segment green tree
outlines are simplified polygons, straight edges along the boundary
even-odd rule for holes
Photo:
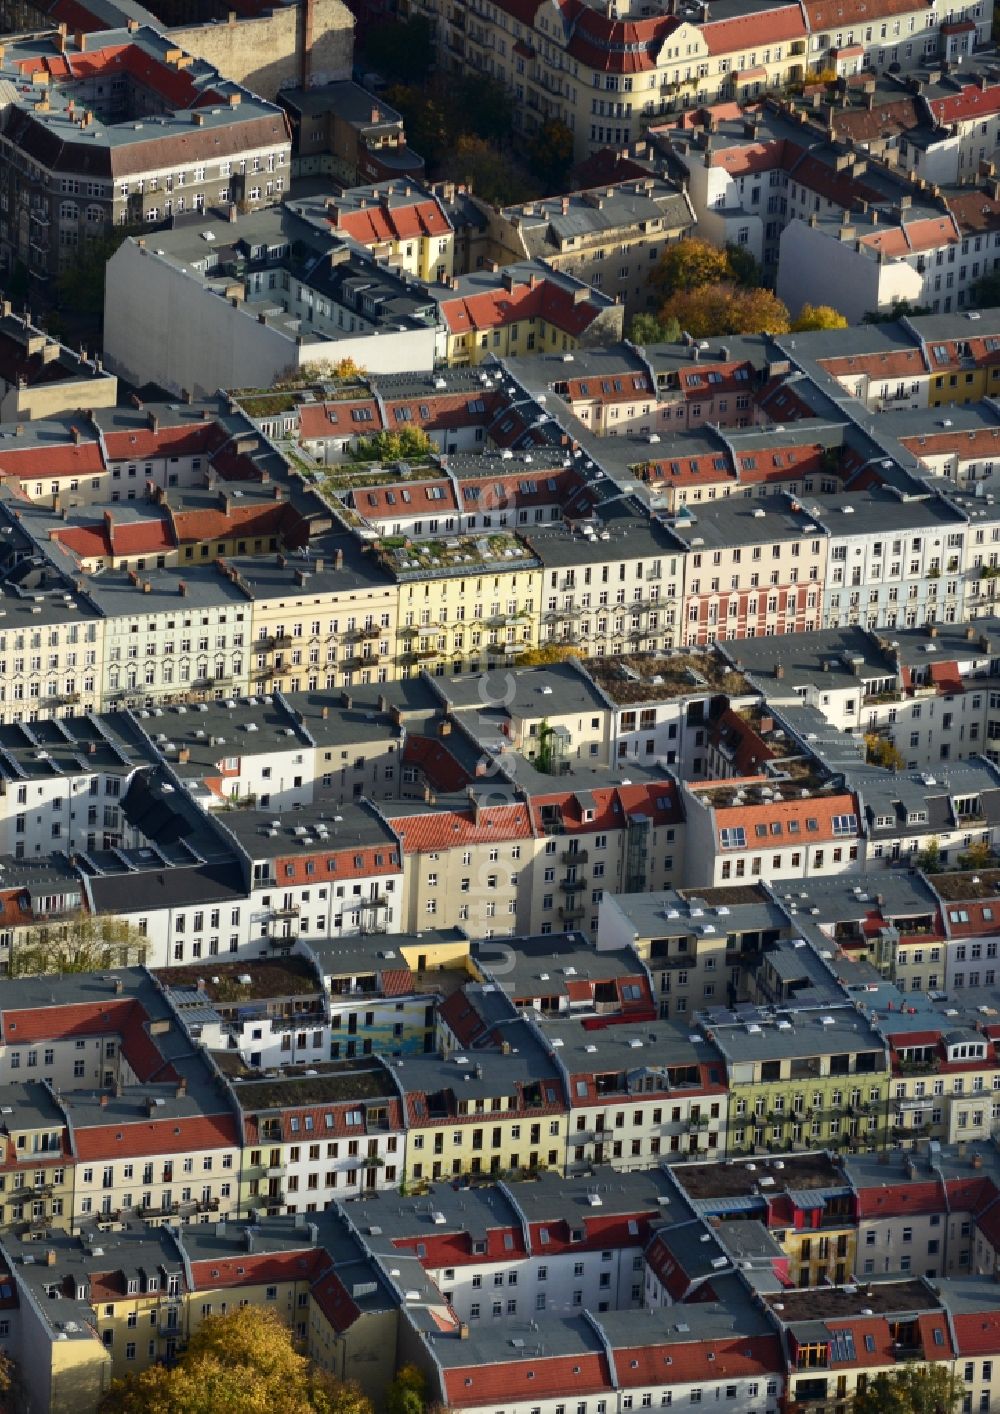
[[[421,427],[405,426],[400,431],[384,431],[367,438],[358,439],[357,445],[350,453],[355,461],[379,461],[384,462],[425,460],[433,448],[433,444],[429,436]]]
[[[56,921],[29,927],[16,940],[11,950],[10,969],[12,977],[47,973],[76,974],[120,966],[141,964],[145,959],[148,945],[145,937],[135,927],[124,920],[110,915],[93,915],[82,912],[63,922]]]
[[[642,346],[663,343],[675,343],[681,338],[680,324],[674,319],[660,319],[651,314],[641,313],[633,317],[628,336],[633,343]]]
[[[915,305],[906,300],[895,300],[888,311],[869,311],[864,316],[862,322],[866,324],[877,324],[893,322],[905,317],[928,315],[932,312],[929,306]]]
[[[730,243],[724,248],[732,275],[738,284],[746,288],[756,288],[764,284],[764,272],[762,267],[747,247],[734,243]]]
[[[430,168],[438,164],[451,149],[458,135],[456,128],[456,114],[453,103],[435,85],[430,87],[399,85],[389,90],[387,99],[403,116],[409,143],[425,160]]]
[[[500,143],[509,137],[513,129],[513,112],[509,93],[504,84],[483,74],[459,80],[450,91],[461,118],[462,126],[468,131],[491,142]]]
[[[573,163],[574,149],[573,132],[560,119],[550,118],[530,137],[526,147],[526,156],[532,170],[549,191],[562,191]]]
[[[424,16],[416,15],[405,21],[383,22],[370,28],[366,40],[364,54],[367,63],[387,78],[405,83],[420,83],[428,78],[434,59],[433,33],[430,23]]]
[[[848,327],[848,320],[831,305],[813,305],[805,302],[801,308],[798,316],[792,325],[792,332],[803,332],[816,330],[841,329]]]
[[[481,199],[496,206],[515,205],[539,195],[539,186],[534,177],[510,155],[499,151],[481,137],[463,133],[454,143],[452,152],[441,162],[441,173],[455,180],[467,183]]]
[[[993,270],[974,284],[972,292],[972,302],[975,307],[986,308],[1000,305],[1000,270]]]
[[[922,1366],[907,1366],[870,1378],[864,1390],[855,1394],[851,1407],[853,1414],[956,1414],[964,1395],[964,1386],[943,1364]]]
[[[649,283],[665,302],[677,294],[716,284],[731,278],[732,270],[726,252],[697,237],[689,237],[668,245],[660,257],[649,278]]]
[[[317,1369],[294,1349],[291,1333],[274,1310],[249,1305],[222,1316],[208,1316],[197,1329],[177,1363],[168,1368],[160,1364],[113,1382],[98,1408],[106,1414],[218,1414],[324,1414],[372,1414],[372,1406],[356,1385],[339,1383]]]
[[[145,230],[142,226],[119,227],[104,237],[84,242],[72,265],[60,272],[55,283],[55,292],[59,306],[71,313],[89,320],[102,321],[104,312],[106,271],[108,263],[125,240]]]
[[[941,870],[941,856],[940,843],[937,837],[932,836],[927,842],[923,850],[918,853],[916,860],[917,866],[923,871],[932,873]]]
[[[745,289],[729,283],[716,283],[677,292],[663,307],[660,313],[660,319],[675,318],[683,330],[696,339],[728,334],[787,333],[790,326],[788,310],[772,292],[763,288]]]
[[[425,1414],[427,1399],[427,1381],[422,1371],[417,1366],[410,1364],[402,1367],[386,1391],[384,1402],[384,1414]]]

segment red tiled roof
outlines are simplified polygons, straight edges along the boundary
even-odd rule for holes
[[[360,396],[355,399],[325,403],[304,404],[299,406],[299,425],[301,438],[305,440],[321,440],[332,437],[341,438],[372,434],[385,429],[380,407],[374,399]],[[351,413],[355,410],[366,410],[370,415],[370,419],[360,422],[354,419]]]
[[[510,805],[480,807],[477,820],[469,812],[428,808],[427,812],[389,818],[390,827],[403,838],[404,854],[414,854],[460,845],[511,841],[530,838],[532,834],[531,816],[526,805],[520,802]]]
[[[334,1331],[342,1332],[349,1329],[362,1313],[335,1272],[329,1271],[314,1283],[311,1293],[314,1301]]]
[[[81,1127],[78,1122],[74,1127],[75,1148],[79,1161],[140,1157],[154,1154],[187,1153],[220,1148],[240,1148],[240,1138],[233,1116],[221,1114],[162,1120],[142,1119],[137,1122],[103,1123],[89,1127]]]
[[[784,42],[805,37],[807,32],[800,8],[797,4],[789,4],[720,21],[711,21],[699,27],[710,55],[721,55],[751,51],[759,46]],[[897,3],[909,3],[909,0],[897,0]]]
[[[764,805],[746,805],[716,808],[715,813],[716,830],[738,826],[745,826],[747,850],[775,848],[779,840],[782,845],[793,843],[801,845],[839,841],[846,842],[857,837],[833,834],[833,816],[838,815],[859,815],[854,795],[845,793],[804,799],[770,801]],[[789,820],[799,821],[799,832],[790,835],[788,828]],[[780,822],[783,828],[780,836],[771,833],[771,825]],[[755,827],[759,824],[767,826],[767,833],[758,838]],[[807,827],[809,819],[818,822],[815,829]],[[726,853],[740,853],[738,849]],[[698,790],[697,783],[692,788]]]
[[[148,460],[168,456],[190,456],[205,453],[222,444],[228,438],[225,432],[216,422],[206,421],[202,423],[159,427],[155,431],[147,427],[137,427],[131,430],[105,431],[104,439],[109,461]]]
[[[392,874],[399,872],[398,854],[394,843],[388,839],[383,845],[347,847],[336,850],[325,849],[307,854],[276,857],[274,862],[275,874],[280,884],[306,884]],[[310,864],[314,867],[311,874],[306,868]],[[335,868],[329,867],[332,860]]]
[[[327,1252],[310,1246],[306,1232],[301,1251],[286,1251],[278,1253],[244,1253],[232,1258],[225,1257],[191,1261],[190,1268],[193,1290],[197,1291],[255,1285],[263,1285],[285,1281],[312,1281],[329,1261]]]
[[[441,301],[440,308],[450,333],[479,332],[506,326],[525,320],[542,319],[566,333],[578,336],[590,326],[598,313],[589,296],[578,303],[574,302],[573,291],[544,278],[535,278],[533,284],[525,283],[515,284],[513,291],[501,286],[494,290],[455,296]]]
[[[584,1353],[572,1356],[543,1355],[449,1368],[444,1371],[443,1381],[446,1400],[452,1407],[484,1406],[497,1407],[505,1401],[534,1401],[564,1397],[568,1389],[577,1397],[611,1389],[610,1372],[604,1355]]]
[[[430,236],[444,237],[450,233],[451,226],[438,204],[431,199],[419,198],[405,205],[394,198],[391,202],[381,199],[375,204],[349,210],[338,210],[331,218],[331,225],[365,246],[391,241],[407,240]]]
[[[351,492],[353,507],[366,519],[375,520],[443,513],[454,513],[459,509],[454,486],[449,478],[444,477],[433,481],[356,489]],[[408,500],[403,498],[402,492],[405,488]],[[436,493],[435,498],[430,495],[432,491]]]
[[[634,1345],[615,1345],[613,1354],[620,1383],[624,1389],[662,1385],[668,1377],[672,1383],[682,1384],[759,1376],[763,1377],[783,1371],[785,1365],[778,1335],[746,1337],[735,1334],[729,1338],[717,1340],[672,1340],[668,1343],[654,1344],[643,1340]],[[668,1376],[663,1371],[667,1355],[671,1362]]]
[[[78,443],[69,442],[59,445],[41,447],[35,446],[18,449],[6,445],[0,453],[0,474],[20,479],[41,478],[55,479],[100,473],[105,469],[100,446],[95,440],[85,440]]]
[[[958,1355],[964,1357],[979,1354],[990,1355],[1000,1353],[1000,1312],[984,1295],[983,1308],[980,1312],[953,1314],[953,1322]]]

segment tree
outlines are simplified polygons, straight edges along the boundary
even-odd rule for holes
[[[366,39],[364,52],[367,63],[390,79],[407,83],[420,82],[426,79],[432,66],[434,57],[433,35],[429,21],[424,16],[416,15],[406,21],[382,22],[370,28]]]
[[[42,924],[27,929],[11,950],[10,970],[12,977],[45,973],[76,974],[120,966],[141,964],[146,958],[147,941],[137,928],[122,919],[107,915],[95,915],[81,912],[66,922]]]
[[[472,133],[491,142],[498,143],[508,138],[513,130],[513,112],[508,91],[501,82],[484,75],[479,75],[459,80],[450,91],[463,125]]]
[[[993,853],[988,842],[984,840],[974,841],[957,859],[961,867],[970,870],[980,870],[990,867],[993,862]]]
[[[140,226],[122,226],[114,229],[104,237],[84,241],[72,264],[58,274],[55,284],[57,300],[62,308],[85,319],[102,321],[104,312],[106,271],[108,263],[126,239],[143,232],[147,228]]]
[[[865,735],[866,757],[868,763],[877,765],[892,770],[899,770],[905,768],[905,759],[895,745],[888,739],[873,733]]]
[[[649,345],[661,343],[673,343],[679,341],[681,334],[680,324],[674,319],[662,320],[651,314],[638,314],[633,318],[629,332],[630,341],[638,345]]]
[[[932,836],[928,840],[923,850],[918,853],[916,860],[917,866],[923,871],[933,873],[941,869],[941,856],[940,843],[937,837]]]
[[[864,1389],[855,1394],[852,1404],[852,1414],[955,1414],[964,1396],[964,1386],[945,1366],[939,1365],[903,1367],[890,1372],[881,1373],[869,1380]]]
[[[895,300],[888,311],[875,310],[867,312],[863,317],[862,322],[866,324],[877,324],[893,322],[905,317],[928,315],[932,312],[929,306],[915,305],[906,300]]]
[[[355,461],[374,461],[389,462],[425,460],[433,449],[433,444],[429,436],[421,427],[405,426],[399,431],[384,431],[367,438],[360,438],[350,454]]]
[[[848,320],[831,305],[813,305],[805,302],[801,307],[798,317],[792,325],[792,332],[848,328]]]
[[[564,187],[573,162],[574,150],[573,132],[560,119],[548,118],[531,137],[526,146],[526,156],[532,170],[541,182],[551,191],[561,191]]]
[[[272,1309],[249,1305],[222,1316],[208,1316],[196,1330],[183,1354],[173,1366],[154,1365],[139,1373],[114,1381],[98,1407],[102,1414],[191,1414],[351,1414],[372,1414],[372,1405],[356,1385],[337,1382],[316,1368],[294,1349],[291,1332]]]
[[[726,281],[733,274],[726,252],[697,237],[689,237],[668,245],[660,257],[650,276],[649,283],[665,302],[677,294]]]
[[[517,204],[540,194],[537,183],[527,171],[510,156],[497,150],[484,139],[473,135],[463,134],[457,138],[449,155],[442,160],[441,173],[466,184],[483,200],[496,206]]]
[[[424,1414],[427,1398],[427,1381],[422,1371],[417,1366],[410,1364],[402,1367],[386,1391],[384,1401],[384,1414]]]
[[[518,666],[545,666],[562,662],[581,656],[579,650],[569,645],[564,645],[556,643],[549,643],[537,648],[529,650],[518,656]]]
[[[972,290],[972,302],[975,307],[983,308],[994,307],[1000,304],[1000,270],[993,270],[975,283]]]
[[[683,330],[696,339],[726,334],[785,333],[791,328],[788,310],[773,293],[765,289],[743,289],[728,283],[717,283],[679,292],[666,302],[660,313],[660,319],[675,318]]]
[[[746,288],[757,288],[765,282],[763,268],[748,248],[736,243],[729,243],[724,247],[732,276],[738,284]]]

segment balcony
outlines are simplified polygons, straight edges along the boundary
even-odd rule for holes
[[[269,918],[276,920],[281,920],[297,918],[301,907],[297,904],[291,904],[278,907],[272,907],[269,911]]]
[[[558,914],[561,921],[569,923],[578,921],[584,917],[586,910],[582,905],[573,904],[558,909]]]
[[[565,866],[570,866],[587,863],[589,858],[588,851],[584,850],[574,851],[567,850],[562,852],[560,856],[560,863]]]
[[[570,893],[587,888],[587,880],[580,878],[575,879],[565,879],[561,880],[558,887],[563,892]]]

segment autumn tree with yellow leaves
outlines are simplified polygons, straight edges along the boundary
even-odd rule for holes
[[[157,1364],[113,1383],[99,1406],[101,1414],[223,1414],[373,1414],[373,1406],[357,1385],[335,1380],[296,1351],[290,1331],[272,1309],[248,1306],[224,1315],[208,1317],[198,1328],[177,1362],[169,1367]]]

